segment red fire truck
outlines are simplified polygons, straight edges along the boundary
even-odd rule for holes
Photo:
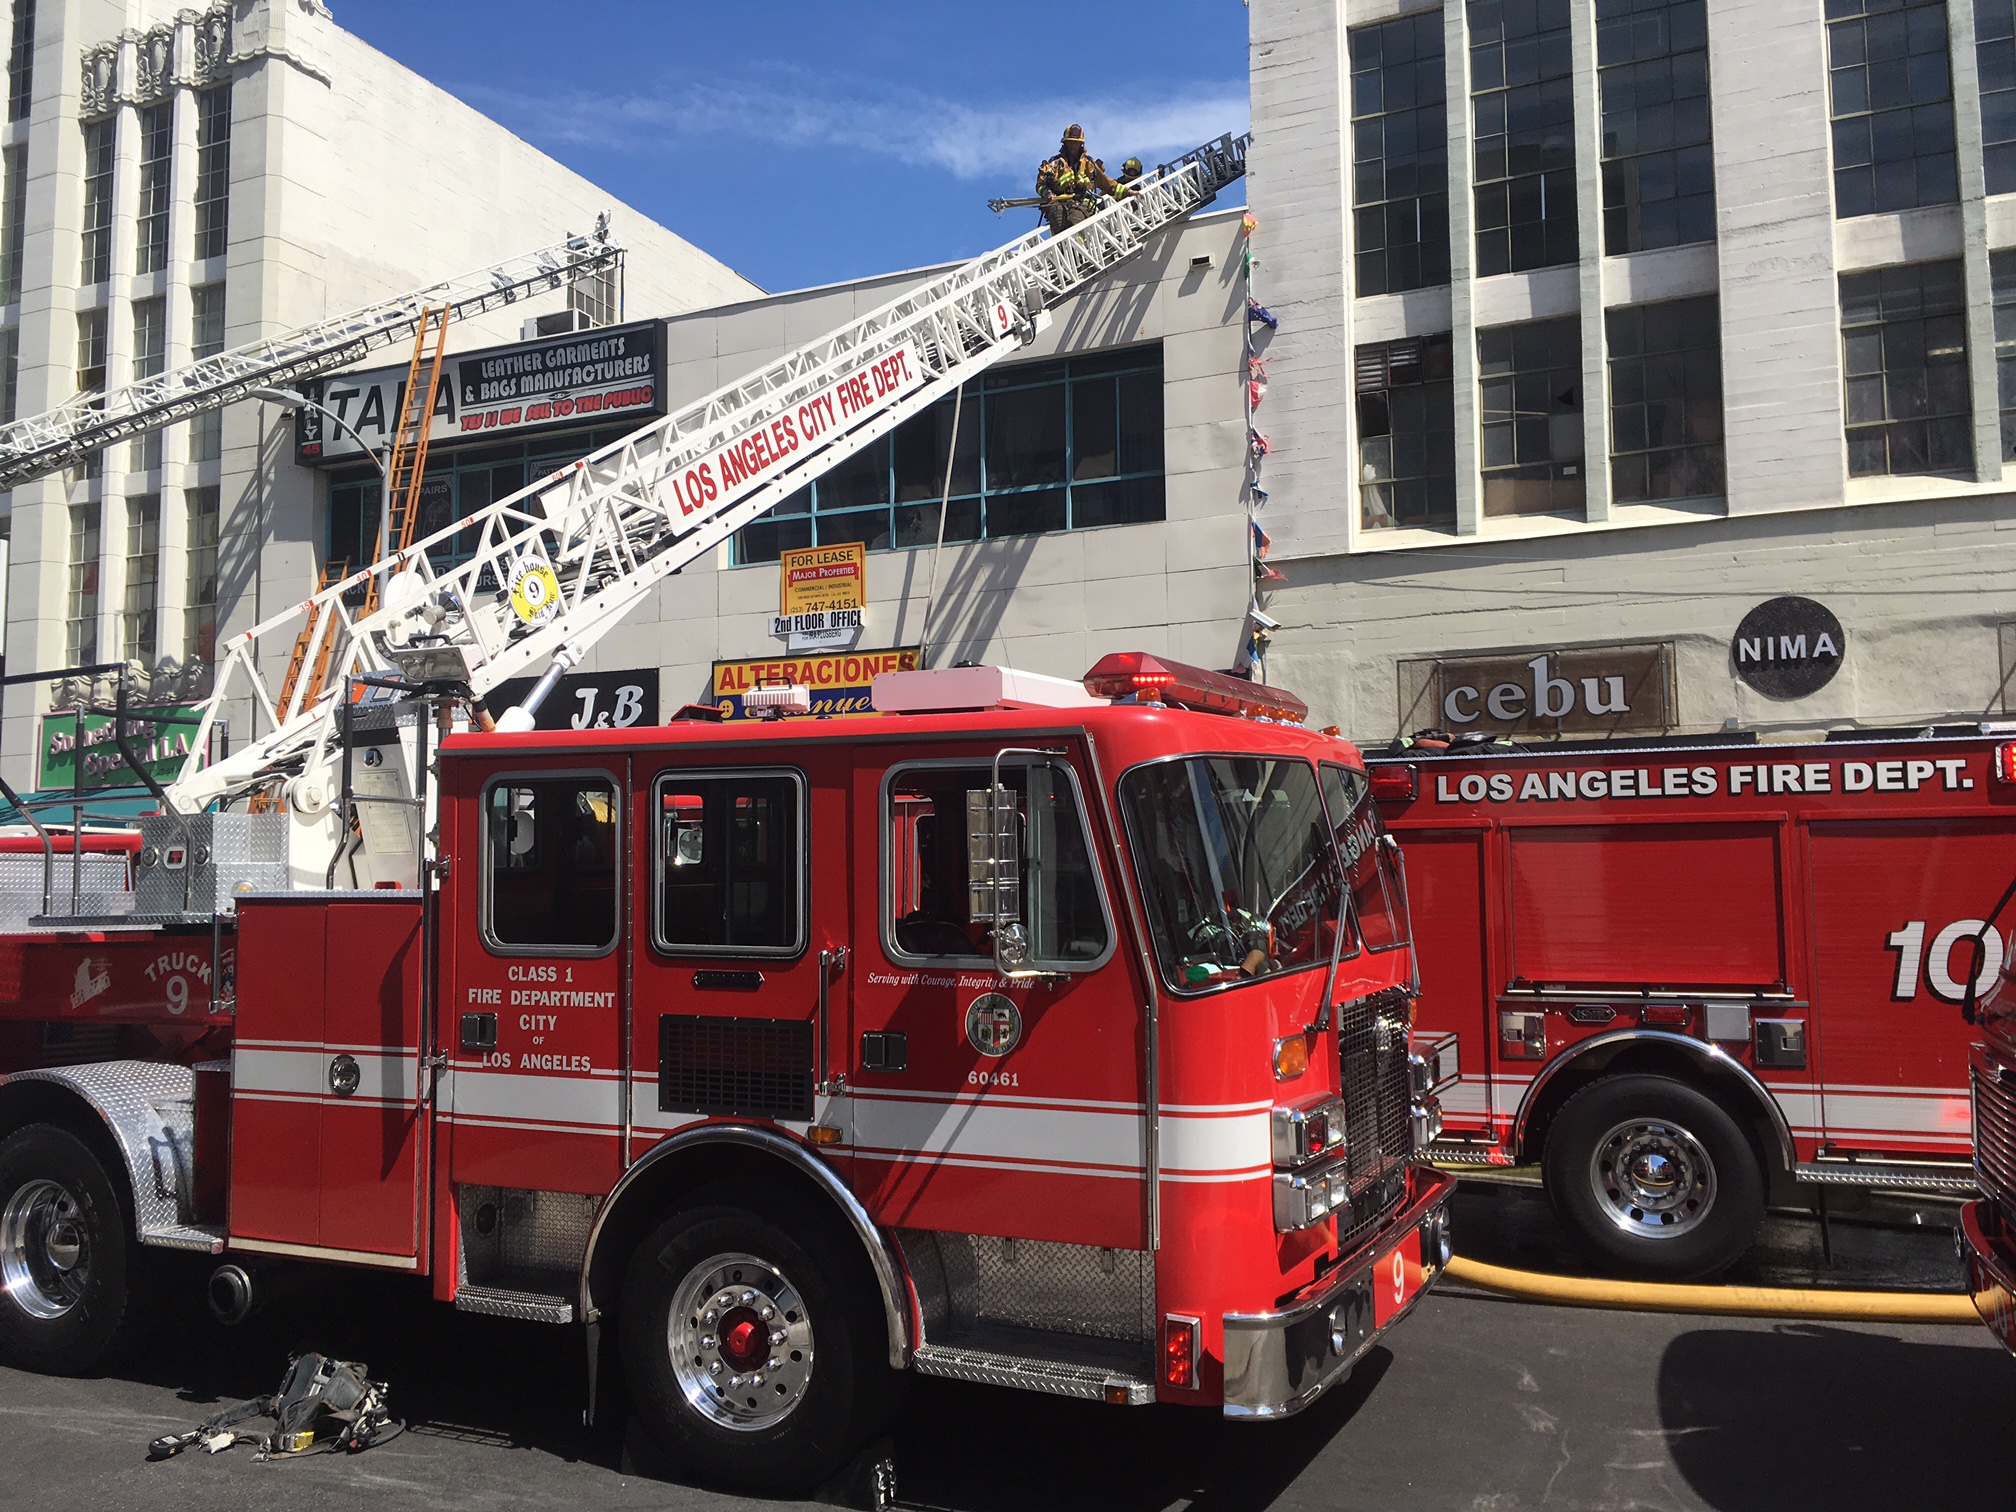
[[[871,717],[723,724],[692,712],[660,728],[450,736],[429,756],[426,734],[450,696],[410,698],[345,742],[345,783],[416,738],[440,833],[431,886],[257,891],[232,884],[288,814],[210,813],[206,851],[181,851],[174,815],[144,820],[135,875],[236,899],[210,926],[149,924],[0,938],[0,1352],[9,1363],[60,1372],[91,1368],[136,1322],[138,1286],[161,1248],[214,1255],[213,1303],[242,1312],[278,1266],[322,1262],[417,1274],[459,1309],[585,1326],[591,1363],[606,1342],[647,1425],[690,1465],[738,1483],[798,1488],[833,1470],[872,1432],[897,1368],[1121,1404],[1165,1400],[1263,1420],[1308,1406],[1411,1307],[1447,1257],[1451,1177],[1415,1160],[1438,1130],[1436,1046],[1410,1043],[1414,966],[1400,869],[1352,745],[1302,727],[1293,695],[1133,653],[1107,657],[1079,684],[980,667],[883,675]],[[69,1029],[113,1027],[115,1052],[76,1064]]]
[[[1553,1205],[1591,1250],[1616,1267],[1665,1278],[1709,1275],[1750,1245],[1769,1200],[1797,1201],[1798,1183],[1969,1191],[1968,1033],[1955,1006],[2002,965],[2007,940],[1991,936],[1978,963],[1972,943],[2010,868],[2016,804],[2007,743],[1978,733],[1971,738],[1847,738],[1794,746],[1717,740],[1577,748],[1419,749],[1371,762],[1371,787],[1404,851],[1423,975],[1420,1028],[1459,1036],[1460,1081],[1445,1098],[1444,1164],[1540,1164]]]
[[[1985,969],[1999,952],[1999,973],[1981,1001],[1963,997],[1961,1017],[1975,1023],[1978,1040],[1971,1052],[1975,1170],[1982,1197],[1963,1206],[1956,1240],[1978,1313],[2004,1347],[2016,1354],[2016,941],[2008,930],[2010,906],[2016,899],[2016,881],[2011,881],[1990,909],[1979,937],[1981,956],[1969,960]],[[1997,774],[2016,783],[2016,742],[1999,748],[1995,758]]]

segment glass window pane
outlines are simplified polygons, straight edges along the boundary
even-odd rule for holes
[[[753,955],[795,953],[803,945],[804,869],[801,864],[804,790],[798,777],[789,773],[675,774],[660,776],[656,788],[657,832],[654,839],[658,877],[658,945],[666,950]]]
[[[485,798],[485,913],[491,945],[600,953],[615,945],[620,824],[617,791],[608,779],[593,777],[511,778],[491,786]]]

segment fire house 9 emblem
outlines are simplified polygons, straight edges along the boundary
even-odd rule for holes
[[[978,997],[969,1005],[965,1021],[966,1035],[973,1048],[981,1054],[993,1057],[1005,1056],[1017,1046],[1022,1034],[1022,1021],[1019,1008],[1003,994],[991,992]]]

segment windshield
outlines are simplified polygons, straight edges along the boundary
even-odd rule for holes
[[[1324,795],[1336,828],[1336,841],[1346,869],[1359,935],[1371,951],[1389,950],[1409,942],[1410,928],[1403,892],[1389,845],[1382,843],[1386,831],[1368,792],[1368,779],[1362,771],[1326,763],[1321,768]]]
[[[1310,967],[1327,968],[1336,940],[1341,870],[1313,768],[1305,762],[1239,757],[1203,757],[1141,767],[1123,777],[1120,791],[1134,841],[1149,924],[1162,974],[1171,986],[1192,989],[1240,982],[1279,972]]]

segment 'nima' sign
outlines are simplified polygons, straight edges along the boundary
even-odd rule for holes
[[[1837,618],[1821,603],[1796,595],[1772,599],[1753,608],[1739,624],[1731,645],[1732,666],[1736,676],[1766,697],[1789,700],[1808,696],[1826,685],[1839,671],[1845,648],[1845,634]]]

